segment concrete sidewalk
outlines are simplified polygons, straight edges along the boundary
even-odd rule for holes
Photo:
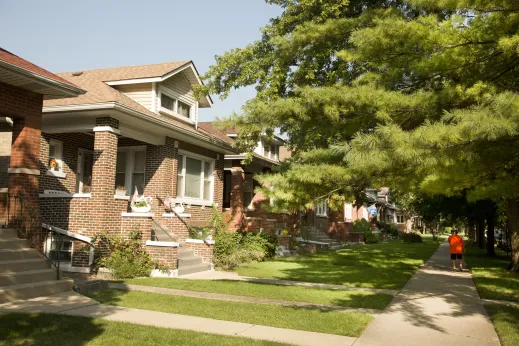
[[[404,346],[428,346],[445,345],[468,346],[499,346],[500,342],[497,335],[477,292],[469,272],[453,272],[448,249],[449,244],[443,243],[423,268],[418,271],[391,303],[368,327],[362,336],[355,342],[355,346],[393,345]]]
[[[58,295],[8,303],[0,305],[0,312],[31,312],[54,313],[76,316],[107,319],[107,320],[176,329],[232,336],[236,336],[260,340],[266,340],[295,345],[312,346],[317,346],[325,344],[329,346],[349,346],[354,344],[357,338],[336,335],[273,327],[190,316],[114,306],[103,305],[89,298],[73,292],[67,292]]]

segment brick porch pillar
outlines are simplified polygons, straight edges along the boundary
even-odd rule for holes
[[[115,177],[117,154],[119,121],[115,119],[106,117],[96,119],[94,146],[91,195],[92,195],[91,203],[92,229],[96,232],[111,232],[118,231],[120,223],[120,212],[115,207],[114,199]]]
[[[233,218],[233,220],[230,226],[233,229],[238,229],[241,225],[245,216],[243,209],[243,195],[244,189],[245,173],[241,167],[232,167],[231,171],[232,175],[231,180],[231,186],[230,205],[231,209],[230,213]]]
[[[146,154],[146,177],[145,189],[142,193],[153,198],[152,203],[152,211],[161,214],[164,212],[164,207],[160,205],[157,197],[164,199],[166,195],[173,197],[177,194],[174,188],[176,183],[176,167],[175,160],[177,148],[175,148],[175,140],[167,136],[164,145],[159,146],[151,145],[147,145]]]

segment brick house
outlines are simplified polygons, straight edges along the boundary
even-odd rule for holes
[[[254,175],[270,171],[282,161],[291,156],[284,146],[284,140],[276,136],[270,138],[262,136],[252,154],[252,161],[245,164],[241,162],[248,156],[244,153],[236,154],[228,154],[224,156],[224,173],[223,208],[232,219],[231,228],[255,232],[264,231],[279,235],[283,229],[289,230],[293,233],[297,233],[298,221],[298,213],[275,213],[267,211],[264,207],[271,202],[261,193],[255,191],[259,183],[254,179]],[[232,128],[224,130],[217,129],[213,122],[200,122],[200,127],[231,145],[238,135],[238,130]]]
[[[96,233],[126,234],[133,230],[141,230],[146,248],[152,257],[175,269],[180,262],[179,275],[208,269],[212,258],[212,242],[189,238],[188,230],[189,226],[206,224],[213,206],[222,211],[224,182],[224,156],[236,153],[229,143],[198,126],[198,109],[212,107],[211,97],[196,98],[191,86],[203,84],[192,61],[181,61],[170,63],[59,73],[58,77],[87,91],[82,95],[44,101],[38,150],[33,169],[38,172],[38,199],[42,222],[64,231],[71,236],[61,250],[65,253],[63,266],[71,271],[88,272],[93,256],[86,252],[82,239],[89,239]],[[129,202],[136,189],[140,195],[151,197],[151,211],[144,213],[132,212]],[[168,214],[161,202],[168,195],[175,205],[184,207],[182,212]],[[11,135],[3,132],[2,138]]]

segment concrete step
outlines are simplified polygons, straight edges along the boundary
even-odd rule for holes
[[[39,282],[46,281],[57,280],[56,270],[52,269],[40,269],[38,270],[33,270],[20,272],[0,274],[0,287],[10,286],[14,285],[34,283]]]
[[[198,264],[202,263],[202,258],[198,256],[194,255],[190,255],[192,256],[180,257],[179,255],[179,268],[192,265]]]
[[[30,248],[27,243],[28,242],[24,239],[16,238],[0,238],[0,249],[26,249]]]
[[[152,223],[152,228],[153,234],[159,241],[176,242],[178,241],[178,237],[166,227],[161,224],[155,220],[153,220]]]
[[[4,287],[0,287],[0,304],[20,300],[25,300],[36,297],[53,295],[72,290],[74,283],[70,278],[66,280],[58,280],[44,281],[33,283],[23,284]]]
[[[187,266],[181,267],[183,266],[179,266],[178,270],[178,274],[179,276],[191,274],[210,270],[210,265],[206,263],[201,263],[199,264]]]
[[[23,259],[29,259],[40,258],[40,255],[36,249],[32,249],[28,248],[29,249],[0,249],[0,261],[5,261]]]
[[[184,247],[179,247],[178,250],[178,256],[179,258],[183,256],[184,257],[186,257],[194,254],[195,253],[191,250]]]
[[[7,229],[0,228],[0,239],[10,239],[14,238],[18,239],[17,231],[14,229],[7,228]]]
[[[38,258],[32,259],[22,259],[16,260],[0,261],[0,274],[19,272],[51,268],[51,264],[45,260]]]

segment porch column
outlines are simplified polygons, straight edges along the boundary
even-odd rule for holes
[[[231,213],[233,220],[230,226],[234,229],[238,229],[240,226],[245,216],[243,210],[243,197],[244,188],[245,174],[242,167],[232,167],[231,171],[232,175],[231,180],[231,190],[230,201]]]
[[[116,167],[119,126],[119,121],[115,119],[106,117],[96,119],[96,126],[93,130],[95,134],[94,145],[91,197],[92,229],[97,232],[109,232],[118,230],[117,221],[120,217],[120,211],[116,211],[114,200],[115,175]]]

